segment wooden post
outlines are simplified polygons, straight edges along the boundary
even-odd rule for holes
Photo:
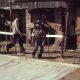
[[[10,30],[11,32],[12,20],[12,4],[11,0],[10,1]]]
[[[66,44],[67,36],[67,32],[68,20],[69,13],[67,9],[65,19],[65,30],[64,37],[65,35],[64,40],[64,53],[66,50]]]

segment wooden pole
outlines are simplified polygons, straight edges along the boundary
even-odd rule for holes
[[[66,50],[66,44],[67,36],[67,32],[68,20],[69,13],[67,9],[66,13],[65,22],[65,30],[64,37],[65,35],[64,40],[64,53]]]
[[[11,32],[12,20],[12,4],[11,0],[10,1],[10,30]]]

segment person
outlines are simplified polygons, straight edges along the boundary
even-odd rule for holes
[[[20,17],[16,17],[16,18],[13,23],[12,28],[13,33],[13,37],[10,42],[10,43],[7,44],[6,49],[7,47],[7,52],[9,52],[9,49],[13,47],[17,41],[17,39],[20,47],[20,52],[24,52],[25,50],[25,48],[23,46],[23,40],[22,35],[19,29],[19,25],[20,27],[19,23]]]
[[[9,25],[10,24],[8,24],[6,19],[4,15],[2,14],[0,14],[0,31],[6,32],[9,28],[8,29]],[[2,41],[6,39],[6,36],[4,34],[0,34],[0,40]]]
[[[41,26],[38,24],[36,24],[34,29],[32,33],[33,35],[32,39],[33,37],[33,42],[35,47],[33,52],[32,53],[32,57],[34,58],[37,51],[38,51],[38,47],[40,47],[40,50],[38,54],[38,58],[41,58],[42,56],[42,54],[44,50],[44,46],[46,34],[45,31],[43,31]]]
[[[61,57],[63,57],[63,53],[64,45],[64,41],[63,32],[61,30],[61,25],[60,24],[56,24],[55,27],[55,33],[56,35],[60,35],[62,37],[57,37],[56,36],[55,41],[53,45],[53,48],[56,50],[59,45],[61,49]]]

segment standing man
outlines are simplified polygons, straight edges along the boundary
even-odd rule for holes
[[[46,34],[42,29],[42,27],[38,24],[36,24],[34,29],[32,33],[34,35],[32,36],[35,47],[33,52],[32,53],[32,57],[34,58],[36,53],[38,49],[39,46],[40,48],[40,50],[38,54],[38,58],[41,58],[42,56],[42,54],[44,50],[44,45]]]
[[[14,21],[12,26],[13,36],[13,37],[10,43],[6,45],[8,46],[6,46],[7,48],[7,52],[9,52],[9,48],[12,48],[15,44],[17,41],[17,39],[20,47],[20,52],[24,52],[25,50],[23,46],[23,40],[22,35],[19,29],[20,23],[19,24],[20,17],[17,17]]]

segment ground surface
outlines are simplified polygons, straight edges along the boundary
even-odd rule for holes
[[[64,58],[62,58],[60,57],[59,47],[55,53],[53,49],[52,46],[45,46],[45,50],[44,50],[43,56],[41,60],[48,60],[48,61],[57,61],[57,62],[70,63],[70,64],[73,64],[73,53],[70,53],[68,50],[66,53],[64,53]],[[5,55],[14,55],[14,56],[17,56],[22,58],[31,58],[32,59],[32,56],[31,54],[33,50],[34,47],[29,44],[27,44],[27,45],[25,44],[24,47],[26,48],[27,53],[24,54],[23,53],[19,53],[19,46],[18,45],[15,45],[15,47],[10,50],[10,53],[6,53],[6,52],[4,52],[4,49],[2,48],[1,52],[0,53]],[[80,80],[80,69],[79,69],[71,73],[65,77],[65,80]],[[76,63],[80,63],[80,61],[77,61],[77,59],[76,59]],[[37,58],[37,54],[36,54],[36,59],[39,59]],[[5,49],[6,49],[6,46]],[[80,65],[80,64],[77,64]],[[15,51],[17,51],[15,52]],[[18,52],[16,53],[16,52]]]

